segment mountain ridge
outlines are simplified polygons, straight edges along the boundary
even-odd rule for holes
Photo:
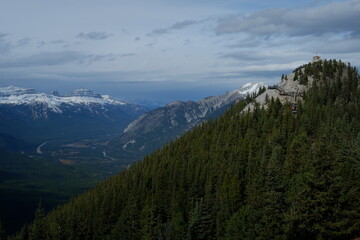
[[[80,104],[87,105],[95,104],[104,105],[132,105],[141,108],[141,106],[133,104],[129,104],[121,101],[111,99],[109,95],[105,95],[95,94],[91,91],[87,89],[77,89],[70,93],[63,95],[58,94],[57,92],[53,92],[53,94],[40,93],[30,88],[21,88],[13,86],[8,86],[10,87],[0,88],[0,104],[27,105],[43,104],[43,105],[48,107],[50,111],[57,113],[62,113],[63,104],[72,105],[76,105]]]
[[[125,129],[122,135],[114,139],[109,144],[110,150],[114,155],[122,154],[128,157],[127,152],[136,153],[140,159],[145,154],[150,152],[160,147],[164,144],[180,136],[185,132],[193,128],[209,118],[217,117],[233,104],[238,101],[243,100],[250,94],[255,94],[262,88],[266,88],[266,85],[262,83],[247,83],[239,89],[230,91],[218,96],[210,96],[198,101],[175,101],[168,104],[163,107],[157,108],[145,113],[129,124]]]
[[[133,120],[149,109],[135,104],[127,103],[113,99],[107,95],[96,94],[89,90],[85,89],[78,89],[68,94],[61,95],[56,92],[49,94],[38,92],[30,88],[21,88],[13,86],[0,88],[0,132],[12,135],[18,138],[31,142],[40,143],[48,139],[55,138],[68,138],[76,139],[90,137],[104,137],[108,134],[115,134],[114,131],[121,131]]]

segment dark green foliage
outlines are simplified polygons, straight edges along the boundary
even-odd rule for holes
[[[299,83],[302,85],[307,85],[308,83],[308,76],[306,74],[302,74],[300,77]]]
[[[294,115],[287,104],[281,104],[279,100],[269,99],[267,110],[257,105],[253,112],[241,112],[246,104],[240,103],[234,106],[217,120],[211,120],[150,155],[119,175],[112,178],[45,217],[46,235],[49,239],[318,239],[352,239],[360,235],[360,103],[359,76],[355,69],[336,61],[320,61],[304,67],[307,75],[316,78],[313,87],[304,95],[304,102],[298,103],[299,111]],[[57,226],[63,228],[62,238],[58,237]]]
[[[45,218],[44,220],[45,214],[44,210],[42,207],[40,202],[35,212],[35,218],[33,223],[31,226],[29,234],[29,239],[32,240],[43,240],[47,239],[46,236],[47,232],[45,228]]]
[[[297,70],[294,74],[294,78],[293,79],[294,81],[298,80],[298,72]]]
[[[0,150],[0,215],[6,234],[13,234],[20,230],[24,223],[30,222],[34,217],[35,210],[40,199],[42,199],[42,206],[47,212],[58,205],[66,203],[70,198],[84,192],[91,187],[96,185],[98,181],[85,170],[73,165],[66,165],[49,160],[30,157],[20,154],[11,153]]]

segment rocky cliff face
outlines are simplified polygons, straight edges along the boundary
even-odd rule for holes
[[[279,83],[273,86],[271,86],[263,93],[256,98],[255,101],[266,108],[266,99],[279,99],[283,103],[295,103],[299,100],[302,100],[303,93],[307,91],[313,84],[314,80],[314,76],[308,75],[305,70],[305,67],[315,63],[310,63],[307,65],[303,65],[296,69],[291,73],[287,75],[283,75]],[[254,107],[254,103],[250,103],[245,109],[244,111],[248,110],[252,111]],[[319,61],[315,64],[321,64],[321,61]]]

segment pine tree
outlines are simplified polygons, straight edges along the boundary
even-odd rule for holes
[[[111,239],[125,239],[132,240],[141,239],[140,233],[139,214],[138,210],[135,204],[134,203],[130,203],[123,211],[118,220],[111,234]]]
[[[46,229],[44,217],[45,217],[45,212],[41,204],[41,202],[40,201],[37,208],[35,211],[35,218],[30,228],[30,231],[29,240],[43,240],[47,239],[47,229]]]
[[[282,146],[276,145],[273,148],[271,156],[268,162],[264,163],[264,184],[262,196],[262,214],[261,223],[263,231],[259,234],[264,238],[269,237],[267,238],[273,239],[278,238],[283,235],[282,224],[283,226],[283,209],[285,209],[284,198],[283,194],[284,190],[284,185],[282,176],[283,154]]]

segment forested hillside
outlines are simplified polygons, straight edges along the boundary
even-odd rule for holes
[[[267,109],[256,103],[254,111],[242,111],[245,103],[238,103],[217,120],[211,120],[150,155],[123,172],[45,216],[39,207],[33,225],[24,227],[21,233],[12,239],[108,239],[300,239],[352,239],[360,236],[360,101],[359,76],[357,69],[340,61],[326,60],[307,65],[295,70],[302,84],[307,84],[307,76],[314,78],[312,86],[303,96],[303,102],[298,101],[296,113],[292,111],[288,103],[282,104],[279,100],[267,99]]]
[[[91,168],[83,169],[76,166],[68,165],[46,159],[30,157],[23,154],[10,153],[5,151],[0,148],[0,220],[7,233],[14,233],[20,230],[23,224],[32,221],[36,207],[41,199],[42,207],[47,210],[55,208],[59,204],[65,204],[69,199],[82,193],[94,186],[101,181],[96,179],[90,174]]]

